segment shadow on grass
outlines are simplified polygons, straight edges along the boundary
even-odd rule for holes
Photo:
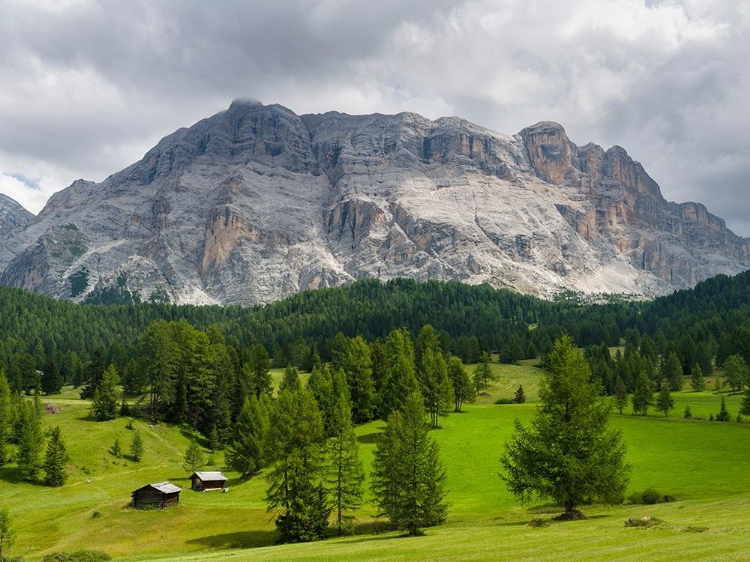
[[[366,444],[377,444],[383,431],[376,431],[374,432],[358,436],[357,439],[359,443]]]
[[[23,479],[18,469],[9,467],[0,467],[0,481],[8,482],[12,484],[29,483],[34,484],[33,482],[29,482]]]
[[[187,541],[188,544],[194,544],[215,549],[243,549],[270,546],[277,544],[279,535],[277,531],[247,531],[240,532],[210,535],[194,539]]]

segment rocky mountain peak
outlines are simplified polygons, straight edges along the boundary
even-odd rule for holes
[[[462,280],[548,296],[565,289],[655,295],[686,287],[717,273],[736,273],[750,266],[750,242],[736,236],[700,204],[665,202],[655,181],[621,147],[575,146],[558,123],[540,122],[514,135],[500,134],[455,116],[432,121],[414,113],[354,115],[335,112],[299,116],[282,106],[237,99],[224,111],[165,137],[138,162],[97,184],[80,180],[53,196],[39,217],[14,231],[0,257],[0,282],[77,300],[124,294],[145,300],[203,303],[265,303],[302,290],[339,285],[363,277]]]

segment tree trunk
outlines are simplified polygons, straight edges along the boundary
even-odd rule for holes
[[[573,500],[570,496],[566,501],[565,504],[565,511],[566,515],[571,516],[572,516],[573,512],[574,505]]]

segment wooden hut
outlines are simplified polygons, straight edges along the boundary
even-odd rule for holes
[[[179,503],[179,494],[182,489],[168,482],[161,482],[149,484],[132,492],[132,504],[134,508],[149,507],[157,507],[162,508]]]
[[[212,472],[196,472],[191,475],[192,489],[196,491],[211,491],[224,489],[228,480],[226,476],[221,472],[216,471]]]

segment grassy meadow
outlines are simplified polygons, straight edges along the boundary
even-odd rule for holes
[[[668,418],[652,409],[648,417],[614,414],[611,423],[621,430],[628,447],[628,461],[632,466],[629,493],[651,487],[676,497],[677,502],[657,505],[584,506],[588,520],[562,523],[551,520],[561,509],[543,504],[520,506],[509,496],[498,476],[500,455],[517,417],[526,423],[533,417],[540,371],[524,361],[518,366],[492,364],[499,380],[473,405],[465,405],[465,412],[442,418],[442,428],[432,433],[440,445],[448,477],[449,520],[445,525],[427,530],[425,537],[407,538],[382,530],[369,496],[357,515],[356,535],[311,544],[274,545],[277,537],[271,514],[266,513],[264,501],[265,482],[261,477],[239,482],[237,474],[225,469],[222,453],[215,454],[208,469],[224,470],[230,478],[229,493],[192,493],[181,458],[192,434],[186,429],[139,420],[133,422],[145,440],[145,457],[139,464],[126,458],[133,433],[126,418],[102,423],[91,420],[89,406],[71,389],[42,401],[59,406],[59,413],[44,413],[45,427],[61,426],[70,456],[70,478],[64,488],[54,489],[17,481],[13,464],[0,468],[0,506],[9,507],[18,537],[13,553],[35,561],[52,552],[96,548],[122,560],[375,560],[689,560],[745,560],[750,549],[750,482],[746,477],[750,460],[750,423],[707,422],[708,414],[718,412],[720,397],[714,389],[696,394],[688,389],[674,394],[676,406]],[[169,480],[183,488],[179,505],[165,510],[134,510],[129,507],[130,493],[146,483]],[[361,456],[369,473],[375,442],[384,422],[374,422],[358,427]],[[649,515],[664,520],[660,526],[647,529],[625,528],[625,519]],[[521,405],[494,405],[496,398],[510,398],[521,383],[529,402]],[[729,412],[735,419],[741,399],[724,391]],[[125,456],[117,459],[109,450],[118,437]],[[689,403],[694,416],[707,420],[684,420],[682,412]],[[545,527],[528,526],[533,517],[542,517]]]

